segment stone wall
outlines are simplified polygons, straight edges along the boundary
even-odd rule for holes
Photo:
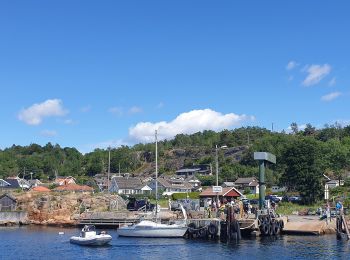
[[[13,212],[0,212],[0,225],[15,224],[27,224],[28,222],[28,216],[27,212],[23,211],[15,211]]]

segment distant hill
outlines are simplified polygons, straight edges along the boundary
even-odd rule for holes
[[[227,149],[219,149],[220,181],[233,181],[237,178],[257,175],[257,165],[252,157],[253,151],[267,151],[273,153],[277,156],[277,164],[268,168],[267,173],[267,181],[269,185],[281,182],[284,174],[289,162],[285,156],[286,152],[296,140],[312,139],[321,152],[320,158],[323,171],[335,177],[349,169],[350,147],[350,127],[342,127],[338,125],[326,126],[321,129],[317,129],[308,124],[306,128],[298,131],[298,127],[294,122],[291,133],[283,133],[272,132],[266,129],[258,127],[248,127],[231,130],[225,130],[220,132],[208,131],[199,132],[191,135],[179,134],[173,139],[159,142],[159,174],[172,174],[180,168],[197,164],[211,164],[215,170],[215,146],[221,147],[226,145]],[[74,148],[62,147],[49,143],[44,146],[33,144],[26,146],[15,145],[0,151],[0,178],[16,175],[24,176],[28,179],[33,172],[33,178],[46,179],[53,179],[55,174],[66,176],[71,175],[83,180],[102,172],[106,172],[108,167],[108,150],[98,149],[84,155]],[[155,147],[154,143],[138,144],[131,147],[123,146],[111,150],[111,172],[128,172],[135,175],[150,176],[154,175]]]

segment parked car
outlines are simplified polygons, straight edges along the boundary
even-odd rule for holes
[[[257,199],[252,199],[248,202],[252,205],[258,205],[259,204],[259,200]]]
[[[272,202],[276,203],[280,202],[280,199],[275,196],[277,195],[267,195],[266,197],[265,195],[265,200],[270,200]]]
[[[153,204],[149,203],[146,199],[137,200],[136,198],[130,198],[127,204],[127,209],[130,211],[137,211],[141,209],[141,208],[145,210],[146,211],[153,211],[155,204]]]
[[[293,203],[300,203],[301,202],[301,198],[298,196],[291,196],[293,197],[289,197],[289,201]]]

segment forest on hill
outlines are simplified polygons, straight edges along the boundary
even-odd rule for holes
[[[215,170],[215,146],[227,148],[218,150],[220,181],[234,181],[239,177],[257,176],[258,172],[257,163],[253,159],[253,151],[265,151],[275,154],[277,158],[277,165],[269,165],[267,172],[267,186],[277,184],[286,186],[291,190],[295,190],[313,200],[321,196],[322,190],[323,174],[335,179],[345,179],[347,173],[350,169],[350,126],[343,127],[339,124],[331,125],[325,125],[322,129],[317,129],[309,124],[303,129],[298,129],[297,123],[292,123],[290,133],[274,132],[258,127],[244,127],[231,130],[224,130],[220,132],[208,131],[199,132],[191,135],[179,134],[174,139],[159,141],[159,168],[160,174],[172,174],[181,167],[199,164],[211,164]],[[24,176],[27,180],[31,177],[46,180],[53,179],[56,174],[62,176],[75,176],[78,180],[85,181],[92,177],[96,174],[106,172],[108,168],[108,149],[96,149],[92,152],[85,154],[80,153],[76,148],[62,147],[49,143],[44,146],[33,144],[26,146],[15,145],[0,151],[0,178],[5,178],[9,176]],[[154,143],[130,145],[111,149],[111,172],[128,172],[136,175],[149,176],[154,173],[155,147]],[[201,178],[204,185],[213,185],[214,178],[209,176]]]

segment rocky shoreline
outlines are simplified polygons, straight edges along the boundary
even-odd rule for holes
[[[12,212],[2,212],[0,216],[0,226],[25,225],[31,224],[36,225],[59,226],[76,226],[80,217],[80,214],[87,211],[105,212],[111,209],[114,210],[121,210],[125,209],[125,201],[118,195],[80,193],[42,193],[28,192],[26,193],[12,194],[17,200],[17,210]]]

